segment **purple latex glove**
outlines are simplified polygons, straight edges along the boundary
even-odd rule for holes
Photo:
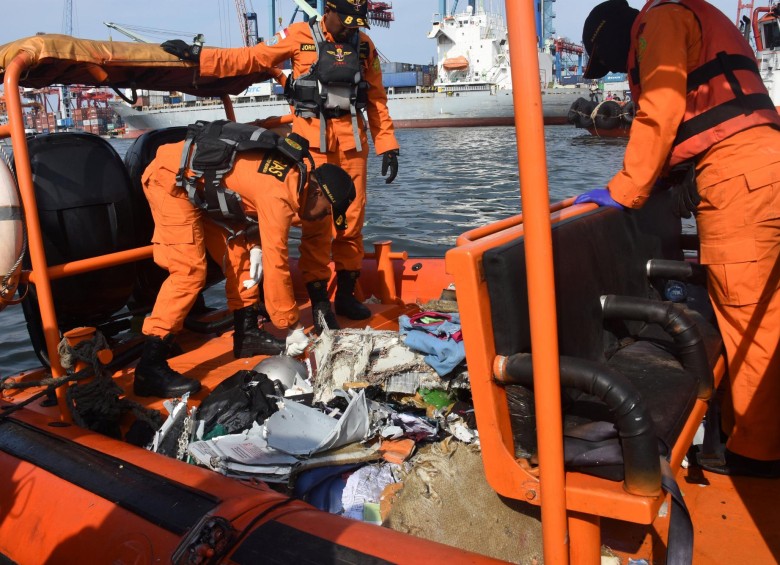
[[[606,206],[624,210],[624,206],[617,202],[612,198],[608,189],[604,188],[596,188],[598,189],[593,189],[581,194],[575,198],[574,204],[591,203],[589,202],[595,203],[600,206]]]

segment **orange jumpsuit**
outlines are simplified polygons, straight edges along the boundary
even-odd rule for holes
[[[734,453],[760,460],[780,460],[780,278],[780,132],[770,125],[761,125],[742,131],[715,144],[700,157],[697,164],[697,188],[702,199],[696,218],[701,246],[700,261],[708,266],[709,292],[726,349],[734,419],[727,446]],[[702,36],[696,17],[688,8],[672,5],[662,5],[651,9],[645,14],[637,53],[641,56],[639,82],[642,90],[638,103],[639,110],[633,123],[622,170],[607,183],[611,196],[624,206],[638,208],[643,205],[663,169],[685,110],[687,74],[699,61]]]
[[[142,182],[155,222],[153,238],[155,262],[170,272],[160,290],[151,314],[144,322],[142,333],[162,337],[181,330],[184,320],[206,280],[206,251],[222,266],[226,277],[225,286],[228,308],[232,311],[256,304],[259,292],[257,285],[247,290],[241,283],[249,278],[249,250],[243,236],[227,241],[228,233],[191,204],[184,189],[175,186],[175,177],[178,172],[184,141],[159,147],[155,158],[144,172]],[[265,305],[273,324],[280,329],[294,326],[299,318],[289,270],[288,241],[289,230],[299,206],[297,190],[299,173],[296,167],[282,162],[282,168],[288,169],[284,179],[257,171],[266,158],[262,153],[252,151],[239,156],[232,171],[224,177],[224,185],[241,195],[250,215],[257,214],[263,253],[263,285]]]
[[[362,151],[356,150],[351,118],[348,114],[328,119],[326,133],[327,153],[320,149],[320,121],[316,118],[294,117],[292,129],[309,141],[311,153],[317,166],[327,162],[340,166],[350,174],[356,187],[356,197],[347,211],[347,230],[335,231],[329,217],[313,222],[302,222],[302,235],[299,264],[305,282],[329,279],[331,254],[337,270],[361,270],[363,254],[362,228],[364,219],[366,199],[366,165],[368,152],[364,121],[359,118]],[[203,49],[200,59],[200,73],[205,76],[234,76],[275,67],[287,59],[292,59],[294,79],[305,73],[318,58],[309,23],[298,22],[279,32],[268,43],[246,48],[218,49]],[[360,41],[369,47],[361,52],[363,76],[369,85],[366,113],[377,155],[398,148],[392,121],[389,115],[378,55],[373,43],[367,35],[361,32]],[[326,41],[334,41],[323,25],[319,22]]]

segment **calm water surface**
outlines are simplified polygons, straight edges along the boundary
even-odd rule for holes
[[[386,185],[381,175],[381,158],[371,155],[368,165],[368,203],[364,234],[367,250],[373,241],[393,240],[393,250],[405,250],[412,256],[439,256],[452,246],[461,233],[487,223],[514,215],[521,211],[514,127],[493,127],[489,128],[458,128],[404,129],[396,131],[401,147],[399,175],[392,184]],[[545,127],[550,196],[553,202],[605,184],[621,166],[626,141],[622,139],[595,138],[584,132],[568,126]],[[0,312],[0,323],[4,329],[0,342],[0,377],[40,365],[31,350],[21,306],[11,306]],[[120,155],[124,155],[133,140],[111,140]]]

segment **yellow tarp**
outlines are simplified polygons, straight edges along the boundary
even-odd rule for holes
[[[53,84],[100,86],[157,90],[176,90],[200,96],[215,96],[225,94],[238,94],[252,84],[272,78],[264,73],[255,73],[250,75],[220,79],[200,76],[195,65],[183,62],[166,52],[156,44],[89,40],[75,38],[67,35],[45,34],[22,39],[0,46],[0,73],[5,79],[5,69],[20,52],[28,54],[31,61],[29,68],[21,74],[20,87],[40,88]]]

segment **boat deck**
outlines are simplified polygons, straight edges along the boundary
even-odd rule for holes
[[[694,564],[725,563],[767,564],[780,562],[780,515],[775,508],[780,497],[780,480],[733,478],[707,473],[696,467],[680,470],[679,483],[693,520],[695,536],[695,551]],[[183,355],[170,359],[173,368],[201,381],[204,387],[191,399],[196,404],[201,401],[224,379],[240,370],[253,368],[263,357],[234,359],[232,353],[232,330],[217,337],[184,332],[177,341],[184,351]],[[669,522],[667,513],[658,518],[651,528],[614,520],[602,519],[604,553],[618,557],[626,565],[630,559],[645,559],[649,563],[665,563],[665,544]],[[370,324],[373,329],[398,330],[398,315],[420,310],[417,304],[395,305],[373,304]],[[165,412],[162,399],[135,397],[132,393],[133,367],[116,372],[115,381],[127,392],[127,396],[147,407]],[[42,406],[37,400],[27,408],[53,421],[58,419],[58,408]],[[32,394],[35,388],[12,395],[6,394],[7,399],[17,402]],[[362,328],[366,325],[364,321],[351,321],[339,318],[344,327]],[[308,303],[302,303],[302,318],[307,325],[312,324]],[[282,339],[284,332],[268,328]],[[36,373],[28,373],[27,378],[34,378]],[[660,513],[667,512],[665,504]]]
[[[777,502],[780,498],[780,480],[724,476],[702,471],[698,466],[680,470],[678,481],[693,521],[694,533],[694,565],[717,564],[772,564],[780,562],[780,514],[777,510]],[[658,518],[651,528],[610,520],[603,520],[603,544],[623,559],[622,563],[628,563],[628,559],[646,559],[648,563],[665,563],[666,541],[669,524],[668,516]]]

